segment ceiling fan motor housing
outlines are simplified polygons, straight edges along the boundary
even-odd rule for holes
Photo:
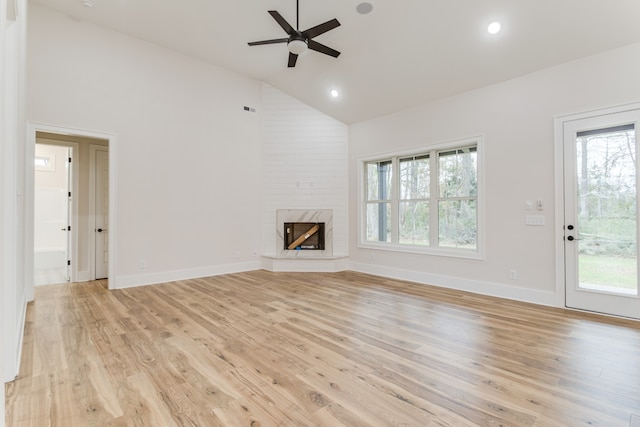
[[[306,38],[300,34],[296,34],[291,36],[287,45],[289,52],[298,55],[304,53],[308,47],[308,43]]]

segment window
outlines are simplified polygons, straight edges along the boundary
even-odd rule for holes
[[[450,247],[476,249],[477,245],[477,146],[459,149],[438,153],[438,168],[439,194],[438,198],[439,232],[439,246],[444,247]]]
[[[408,244],[429,245],[429,205],[430,183],[430,158],[428,154],[399,159],[399,188],[399,242]]]
[[[35,156],[34,160],[34,164],[35,170],[40,171],[55,171],[55,154],[50,156]]]
[[[391,231],[390,227],[391,207],[392,169],[392,164],[390,160],[380,161],[367,163],[367,199],[366,210],[367,240],[374,241],[391,241]]]
[[[474,257],[479,255],[479,198],[480,192],[478,150],[480,137],[440,146],[426,148],[416,153],[402,153],[384,158],[363,161],[364,176],[363,187],[364,191],[363,228],[361,246],[416,252],[451,254]]]

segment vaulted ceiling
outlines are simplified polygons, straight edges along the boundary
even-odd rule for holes
[[[348,124],[384,115],[427,102],[506,80],[565,62],[640,41],[640,0],[367,0],[374,8],[369,14],[360,14],[356,8],[364,0],[300,0],[300,29],[305,30],[335,17],[342,25],[314,39],[341,52],[337,59],[311,51],[300,57],[295,68],[287,68],[288,51],[285,44],[249,47],[246,42],[287,36],[267,11],[276,10],[295,27],[296,19],[296,0],[30,0],[30,2],[55,9],[74,18],[118,31],[167,47],[266,82],[329,115]],[[489,35],[486,28],[493,20],[502,23],[501,33]],[[337,99],[329,95],[331,88],[341,92]]]

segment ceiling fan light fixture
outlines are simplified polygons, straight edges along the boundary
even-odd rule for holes
[[[307,50],[308,46],[307,43],[303,40],[299,39],[296,39],[289,41],[287,45],[289,52],[294,54],[299,55],[303,53]]]

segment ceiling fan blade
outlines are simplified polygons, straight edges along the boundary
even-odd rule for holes
[[[298,55],[293,53],[289,53],[288,67],[295,67],[297,61]]]
[[[320,52],[330,56],[335,57],[337,58],[340,54],[340,52],[328,47],[313,40],[309,40],[308,43],[308,48],[318,52]]]
[[[304,31],[302,33],[304,36],[310,39],[324,33],[337,27],[341,25],[337,19],[333,19],[322,24],[315,26]]]
[[[284,30],[288,35],[294,34],[297,32],[296,31],[277,11],[268,11],[268,12]]]
[[[281,39],[262,40],[264,41],[249,42],[248,44],[249,46],[264,45],[268,44],[285,43],[289,41],[289,39],[287,38],[279,38]]]

